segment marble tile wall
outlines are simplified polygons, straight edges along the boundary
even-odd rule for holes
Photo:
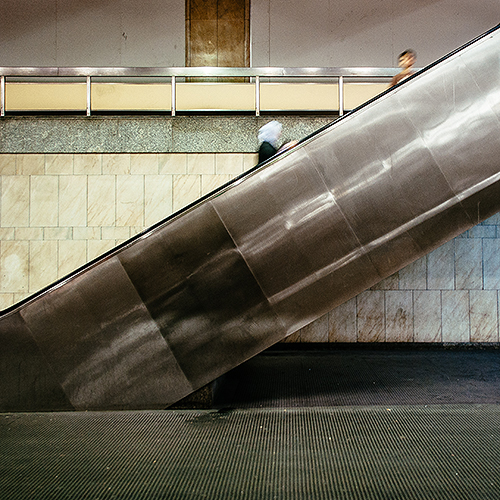
[[[201,196],[224,184],[256,164],[255,153],[93,153],[89,154],[0,154],[0,308],[5,308],[55,281]],[[499,342],[500,258],[500,214],[497,214],[333,310],[285,340],[289,342],[451,342]]]
[[[187,153],[128,153],[120,154],[99,153],[95,154],[0,154],[0,309],[4,309],[43,288],[193,201],[217,188],[256,164],[256,155],[252,153],[191,154]]]
[[[500,256],[500,215],[499,213],[447,243],[342,305],[288,338],[285,342],[331,342],[348,343],[352,342],[483,343],[499,342]]]

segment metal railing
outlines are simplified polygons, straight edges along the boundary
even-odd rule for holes
[[[174,117],[176,113],[176,86],[178,79],[187,78],[248,78],[255,86],[255,116],[260,116],[261,78],[276,79],[301,79],[301,81],[313,82],[323,79],[330,79],[338,82],[339,115],[344,115],[344,86],[345,80],[353,81],[370,82],[376,80],[388,80],[400,71],[394,68],[354,67],[347,68],[333,67],[292,68],[272,67],[237,68],[221,67],[45,67],[0,67],[0,115],[5,117],[5,96],[7,79],[30,81],[48,81],[58,79],[81,79],[86,81],[87,89],[87,97],[86,112],[87,116],[91,116],[91,86],[94,78],[105,78],[119,81],[124,78],[133,78],[144,82],[156,78],[169,78],[171,83],[171,113]]]

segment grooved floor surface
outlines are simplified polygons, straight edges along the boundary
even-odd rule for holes
[[[500,404],[500,350],[493,347],[482,349],[446,348],[429,346],[418,349],[400,347],[393,350],[343,347],[337,350],[329,348],[305,351],[278,345],[275,349],[269,349],[236,368],[217,381],[215,392],[215,407],[257,408],[262,407],[301,407],[362,405],[467,404],[475,403]]]
[[[240,367],[217,384],[220,409],[107,412],[27,413],[0,414],[0,493],[5,499],[273,499],[496,499],[500,490],[500,404],[490,402],[498,397],[498,352],[357,352],[337,353],[266,353]],[[297,371],[297,379],[318,372],[298,386],[286,375],[292,370]],[[324,377],[337,381],[328,386]],[[332,368],[332,355],[339,364]],[[333,405],[318,404],[333,400]]]

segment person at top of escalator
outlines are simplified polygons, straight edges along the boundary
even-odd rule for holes
[[[279,142],[282,132],[282,124],[275,120],[267,123],[259,129],[258,136],[259,147],[258,152],[259,157],[258,162],[260,164],[273,156],[277,153],[290,148],[296,145],[298,141],[290,141],[279,148]]]
[[[403,69],[401,72],[394,76],[390,83],[390,87],[392,87],[404,79],[414,74],[413,66],[416,60],[416,53],[413,49],[408,49],[401,53],[398,58],[398,66]]]

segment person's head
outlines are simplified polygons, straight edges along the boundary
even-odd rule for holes
[[[282,124],[279,122],[274,120],[267,123],[259,129],[258,135],[258,139],[259,143],[267,142],[276,147],[279,140],[281,136],[282,130]]]
[[[401,53],[398,58],[398,64],[401,68],[405,69],[410,68],[414,64],[416,60],[416,56],[417,56],[415,51],[411,49],[408,49]]]

